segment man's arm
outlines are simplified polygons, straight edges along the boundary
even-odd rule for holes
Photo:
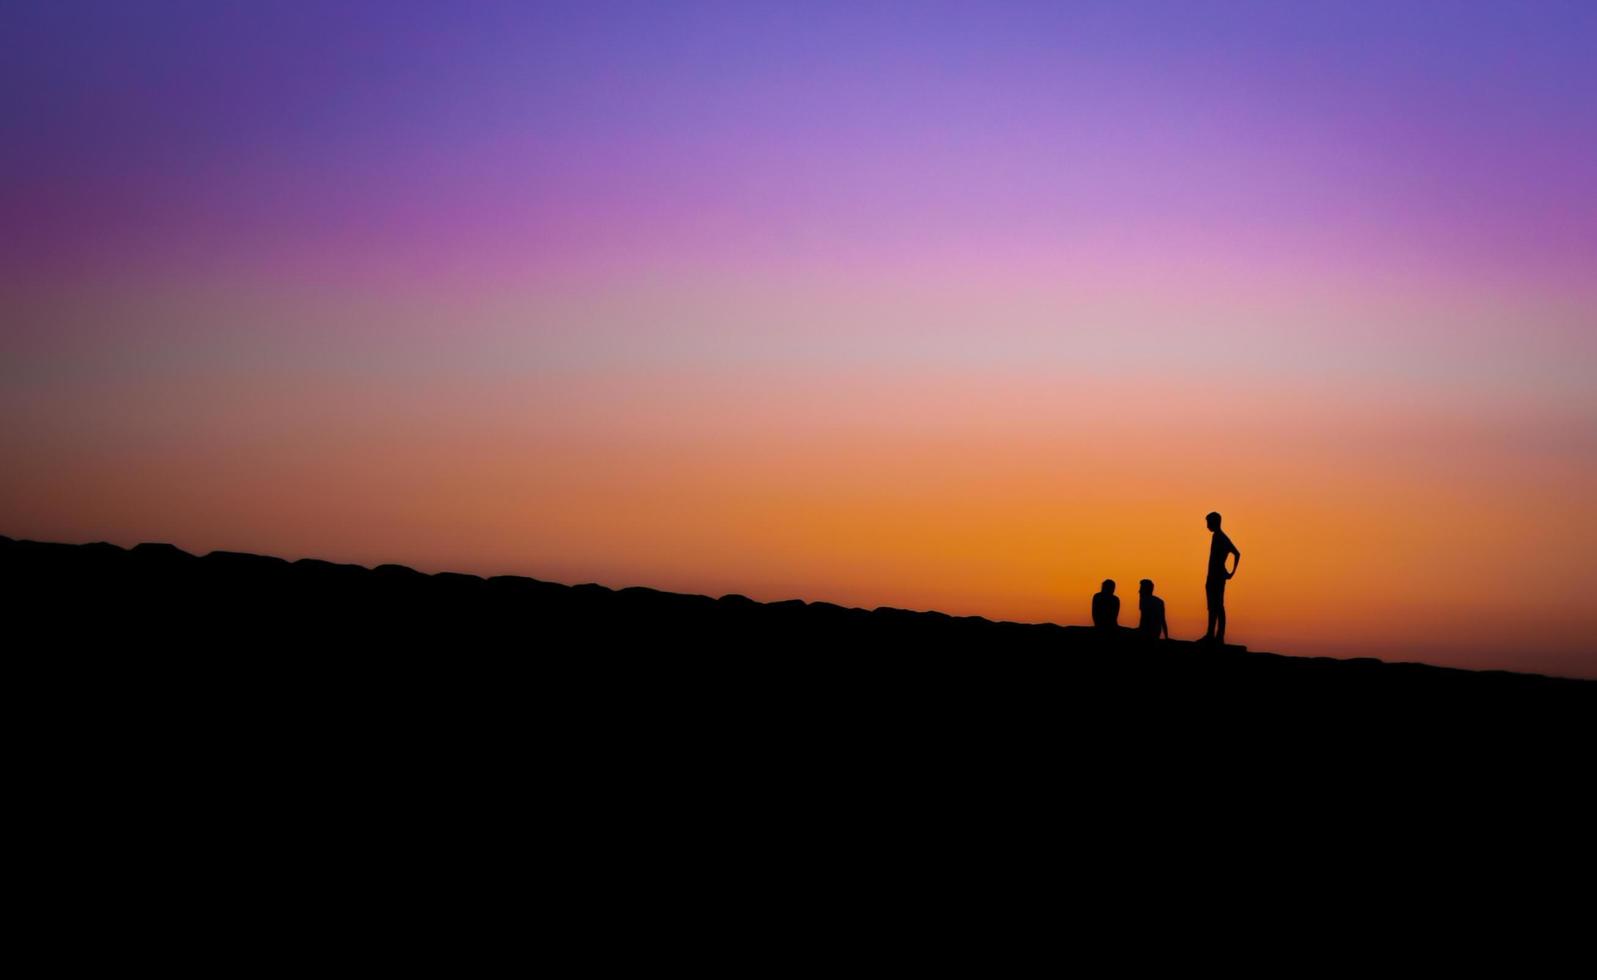
[[[1227,575],[1227,580],[1235,575],[1236,571],[1240,564],[1240,551],[1232,542],[1231,547],[1231,552],[1234,557],[1232,568]]]

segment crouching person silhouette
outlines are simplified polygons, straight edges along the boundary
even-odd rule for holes
[[[1138,634],[1142,639],[1169,639],[1164,600],[1154,595],[1154,583],[1148,579],[1142,579],[1139,585],[1139,617]]]
[[[1111,580],[1104,580],[1101,591],[1092,597],[1092,618],[1094,626],[1101,630],[1112,631],[1117,628],[1120,600],[1115,594],[1115,582]]]

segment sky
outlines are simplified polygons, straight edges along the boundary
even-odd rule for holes
[[[1178,639],[1204,631],[1205,513],[1218,509],[1244,558],[1228,593],[1229,639],[1260,649],[1597,676],[1597,4],[1578,2],[1335,3],[425,3],[4,3],[0,19],[0,534],[51,541],[146,542],[445,570],[1083,624],[1100,580],[1116,578],[1131,621],[1138,578],[1155,579]]]

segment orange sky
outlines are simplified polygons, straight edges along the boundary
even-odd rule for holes
[[[355,0],[333,4],[100,4],[91,18],[72,3],[6,4],[0,109],[0,535],[62,541],[144,542],[545,578],[1083,623],[1100,580],[1156,580],[1178,638],[1203,630],[1207,511],[1219,510],[1245,559],[1228,595],[1231,640],[1281,652],[1369,655],[1597,676],[1597,84],[1597,4],[1448,3],[1445,15],[1396,3],[995,2],[910,4],[400,4]]]
[[[1497,405],[1487,426],[1455,392],[1305,383],[1213,387],[1167,376],[1110,379],[1040,367],[970,375],[938,369],[811,372],[767,367],[749,371],[608,372],[470,379],[281,373],[167,375],[159,384],[107,385],[65,411],[40,390],[33,405],[8,405],[40,424],[7,432],[6,456],[30,462],[6,479],[0,501],[9,534],[59,540],[169,540],[196,552],[217,548],[609,584],[940,610],[1030,621],[1083,622],[1099,580],[1112,576],[1130,598],[1140,577],[1155,579],[1177,638],[1202,633],[1206,511],[1218,508],[1245,558],[1227,599],[1234,641],[1291,652],[1411,657],[1460,664],[1590,674],[1596,473],[1573,421],[1534,401]]]

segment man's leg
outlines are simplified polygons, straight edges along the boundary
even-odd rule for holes
[[[1224,645],[1224,640],[1226,624],[1226,616],[1223,603],[1213,615],[1217,619],[1218,629],[1216,636],[1216,642],[1220,645]]]

